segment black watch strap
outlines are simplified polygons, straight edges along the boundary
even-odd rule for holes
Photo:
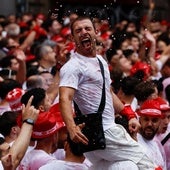
[[[29,118],[27,119],[26,119],[22,122],[24,123],[31,124],[29,125],[34,125],[34,120]]]

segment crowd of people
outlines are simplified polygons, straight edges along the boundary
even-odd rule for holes
[[[76,170],[123,170],[127,169],[136,170],[170,170],[170,142],[169,137],[170,127],[169,123],[170,119],[170,24],[164,20],[159,21],[153,20],[148,16],[138,25],[132,21],[123,20],[111,28],[108,20],[90,16],[80,16],[76,13],[71,13],[60,21],[54,16],[47,16],[40,14],[35,15],[26,13],[18,18],[14,15],[6,17],[0,15],[0,139],[0,169],[9,170],[44,170],[49,169]],[[104,99],[101,121],[105,140],[105,148],[84,152],[79,152],[80,143],[87,146],[90,140],[83,132],[86,123],[78,124],[74,121],[76,115],[75,102],[81,113],[88,116],[92,114],[96,114],[100,104]]]

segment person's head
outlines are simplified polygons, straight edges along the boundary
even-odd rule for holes
[[[124,77],[121,81],[121,87],[120,85],[121,90],[124,94],[128,96],[133,95],[134,95],[134,89],[136,85],[140,82],[140,80],[134,77],[128,76],[126,77]]]
[[[170,59],[168,59],[163,66],[161,70],[162,77],[166,78],[170,77]]]
[[[49,65],[49,64],[53,66],[56,62],[56,55],[54,51],[51,46],[47,45],[42,45],[44,44],[37,46],[35,50],[35,54],[36,58],[39,62],[43,62],[42,61]]]
[[[158,97],[158,92],[156,84],[154,82],[147,80],[149,81],[143,81],[136,85],[135,89],[134,90],[134,94],[138,101],[140,103],[144,102],[147,99],[149,99]]]
[[[50,72],[46,71],[42,71],[44,72],[40,72],[39,74],[42,78],[43,76],[43,78],[45,81],[44,85],[44,89],[47,90],[49,87],[54,81],[53,80],[53,76]]]
[[[168,84],[165,88],[165,97],[170,104],[170,84]]]
[[[49,18],[50,19],[48,19],[43,23],[43,27],[49,32],[49,34],[53,35],[52,36],[60,33],[62,26],[58,20]]]
[[[164,33],[160,35],[157,39],[157,51],[160,53],[162,53],[170,43],[170,39],[168,33]]]
[[[25,93],[22,97],[21,99],[21,103],[25,104],[26,105],[28,101],[31,96],[35,96],[34,97],[32,101],[32,104],[35,108],[40,110],[41,112],[45,112],[49,110],[51,106],[51,101],[46,93],[46,91],[44,89],[40,88],[35,88],[31,89],[26,92]]]
[[[40,75],[31,75],[33,76],[29,76],[26,82],[26,86],[28,90],[32,89],[33,88],[42,88],[46,90],[48,86],[46,84],[46,80]]]
[[[138,78],[142,80],[146,80],[150,77],[151,73],[151,69],[150,65],[145,62],[139,61],[137,61],[132,67],[130,71],[130,74],[133,76]]]
[[[14,88],[13,90],[9,91],[7,95],[6,96],[6,101],[8,102],[11,109],[13,111],[20,113],[22,111],[22,107],[21,98],[25,92],[22,88]]]
[[[5,29],[7,33],[8,38],[9,37],[16,38],[19,36],[20,32],[20,28],[18,24],[14,23],[12,23],[8,24],[5,28]]]
[[[83,156],[83,152],[80,151],[79,146],[78,144],[74,142],[70,139],[70,135],[68,133],[67,137],[67,141],[65,143],[64,148],[66,152],[66,154],[67,154],[68,149],[70,153],[71,152],[74,156]]]
[[[130,37],[130,44],[133,48],[134,51],[138,51],[139,49],[140,41],[138,36],[134,34],[133,33]]]
[[[121,51],[119,53],[117,50],[110,48],[112,49],[108,49],[106,52],[106,56],[110,65],[111,65],[113,69],[119,69],[124,73],[128,73],[126,74],[130,73],[130,71],[132,67],[132,65],[130,61],[125,57]]]
[[[123,53],[126,58],[130,61],[131,61],[132,64],[135,64],[138,60],[139,62],[139,58],[137,53],[135,52],[133,51],[135,50],[129,49],[125,49],[127,50],[123,50]]]
[[[162,117],[158,132],[159,133],[165,133],[168,128],[168,127],[170,120],[170,107],[168,102],[166,102],[168,101],[160,97],[158,97],[157,100],[159,102],[163,117]]]
[[[152,140],[158,131],[159,125],[160,127],[161,119],[163,117],[162,112],[160,108],[160,104],[158,100],[157,102],[157,99],[148,99],[143,103],[138,111],[139,119],[140,125],[141,123],[140,134],[147,140]]]
[[[67,132],[65,124],[63,121],[60,111],[59,112],[57,108],[54,109],[57,109],[53,112],[54,111],[44,112],[40,112],[36,121],[33,128],[32,137],[31,135],[32,140],[37,140],[37,145],[42,144],[42,143],[48,146],[50,146],[50,151],[51,153],[55,151],[58,148],[62,148],[64,147],[64,143],[67,137]],[[22,116],[20,115],[17,122],[19,125],[20,127],[22,124]],[[45,146],[40,145],[43,150]]]
[[[75,42],[77,52],[83,55],[88,56],[95,56],[96,54],[96,43],[97,29],[96,31],[93,23],[91,19],[87,17],[77,17],[71,24],[71,30],[72,38]]]
[[[6,68],[16,71],[18,71],[19,67],[19,64],[15,56],[13,55],[7,55],[7,56],[3,58],[0,62],[0,64],[2,68]]]
[[[18,114],[16,112],[12,111],[8,111],[4,112],[0,118],[0,133],[6,138],[10,139],[9,143],[10,142],[11,142],[16,139],[20,131],[20,129],[18,125],[17,124],[17,118]]]
[[[1,99],[5,99],[7,94],[9,93],[7,92],[9,92],[15,88],[21,88],[22,87],[20,83],[18,81],[11,79],[5,79],[4,81],[0,82],[0,89],[1,93],[0,91],[0,97]]]

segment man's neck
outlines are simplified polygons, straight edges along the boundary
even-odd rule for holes
[[[66,155],[65,161],[74,162],[79,163],[83,163],[85,159],[85,157],[83,156],[76,156],[72,154],[70,155]]]

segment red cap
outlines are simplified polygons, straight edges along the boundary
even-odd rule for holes
[[[66,27],[61,30],[61,35],[65,37],[71,34],[71,32],[70,28]]]
[[[45,15],[40,13],[36,16],[36,19],[39,19],[44,21],[45,19]]]
[[[132,76],[138,72],[136,71],[143,71],[144,75],[144,76],[145,81],[148,77],[149,74],[150,76],[151,69],[150,65],[146,64],[148,63],[142,62],[137,62],[132,66],[131,70],[131,74]]]
[[[148,116],[159,117],[161,118],[163,116],[161,111],[160,106],[161,105],[159,101],[158,102],[157,98],[155,99],[149,99],[144,102],[141,107],[138,111],[138,115],[141,116]]]
[[[170,107],[167,101],[160,97],[159,97],[154,100],[157,100],[159,102],[160,108],[161,111],[165,111],[170,110]]]
[[[60,128],[64,127],[65,125],[62,119],[60,112],[56,112],[55,114],[50,112],[42,112],[44,113],[40,113],[36,122],[34,126],[32,134],[32,138],[39,139],[48,137],[52,135],[57,132]]]
[[[110,38],[110,34],[107,32],[106,32],[102,34],[101,37],[103,40],[108,40]]]
[[[52,40],[59,43],[62,42],[64,42],[65,41],[63,37],[59,35],[56,35],[50,39]]]
[[[6,97],[6,99],[8,102],[12,111],[21,111],[22,107],[22,105],[21,100],[20,102],[22,96],[25,92],[24,90],[19,88],[16,88],[14,89],[9,92],[8,93]]]

